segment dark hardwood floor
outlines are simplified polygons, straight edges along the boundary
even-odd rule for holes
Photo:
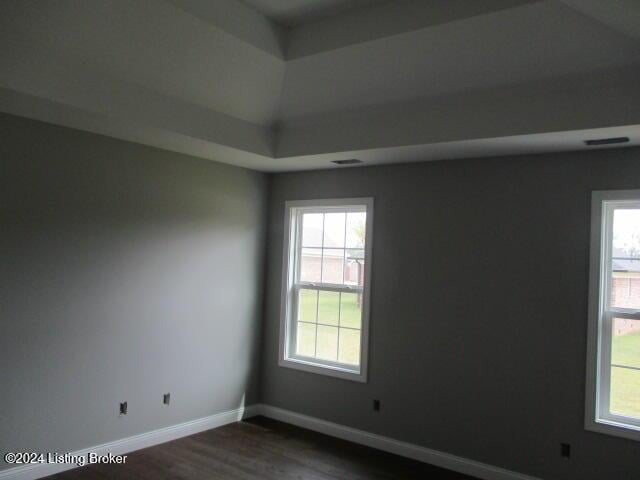
[[[163,479],[258,480],[367,480],[412,479],[431,480],[470,480],[470,477],[455,473],[386,453],[264,418],[258,417],[244,422],[233,424],[128,454],[125,465],[92,465],[65,472],[48,478],[57,480],[120,479],[153,480]]]

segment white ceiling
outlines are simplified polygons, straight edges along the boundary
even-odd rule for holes
[[[2,0],[0,10],[0,110],[228,163],[269,171],[334,167],[332,159],[359,157],[373,163],[485,155],[585,148],[580,136],[604,134],[612,128],[625,128],[637,141],[640,108],[640,3],[635,0],[608,0],[605,10],[597,0],[405,0],[399,1],[365,0],[244,0],[290,28],[284,28],[238,0],[91,0]]]
[[[523,83],[640,62],[640,44],[636,39],[628,37],[555,1],[542,1],[457,21],[449,22],[320,54],[293,59],[288,62],[280,115],[283,119],[415,99]]]
[[[296,26],[332,16],[351,10],[362,8],[391,1],[392,0],[242,0],[247,4],[254,8],[266,16],[283,25],[290,26]]]
[[[0,8],[3,13],[2,30],[3,46],[0,57],[4,62],[4,75],[14,76],[18,72],[24,75],[25,62],[36,65],[65,63],[78,74],[89,71],[148,89],[163,95],[247,121],[265,125],[274,121],[285,67],[283,62],[207,23],[162,1],[150,0],[137,0],[124,9],[107,0],[77,1],[6,0]]]

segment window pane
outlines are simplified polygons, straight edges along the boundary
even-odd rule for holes
[[[342,284],[343,282],[344,250],[340,249],[323,249],[322,272],[322,283]]]
[[[640,209],[617,209],[614,212],[613,229],[612,269],[611,296],[611,304],[616,307],[633,308],[640,308]]]
[[[333,361],[337,361],[338,339],[338,327],[333,327],[318,325],[317,336],[316,357],[320,359]]]
[[[340,293],[336,292],[320,291],[319,294],[318,317],[318,323],[330,325],[338,325],[339,321]]]
[[[344,248],[345,240],[345,223],[346,213],[325,213],[324,228],[324,247],[337,247]]]
[[[362,294],[358,293],[342,293],[341,296],[340,321],[340,326],[344,327],[354,328],[361,329],[362,305]]]
[[[611,384],[610,407],[611,413],[631,417],[640,418],[640,371],[624,368],[616,367],[612,367],[611,372]]]
[[[315,355],[316,325],[298,322],[297,325],[296,351],[297,355],[312,357],[316,356]]]
[[[303,248],[301,254],[300,277],[300,281],[315,282],[321,282],[321,273],[322,249]]]
[[[366,213],[364,212],[347,213],[346,242],[346,248],[364,248],[365,244],[366,220]]]
[[[612,332],[612,359],[610,409],[612,413],[640,418],[640,371],[633,368],[640,368],[640,320],[614,318]]]
[[[360,249],[347,249],[346,253],[345,270],[344,274],[345,284],[352,285],[363,286],[364,282],[364,250]]]
[[[611,299],[612,305],[616,307],[633,308],[640,308],[640,274],[637,272],[629,272],[613,271]],[[640,268],[640,262],[626,260],[626,263],[630,265],[624,268]],[[620,268],[620,260],[613,258],[614,268]],[[634,264],[638,263],[637,267]]]
[[[354,365],[359,365],[360,361],[360,331],[356,330],[344,329],[340,328],[339,351],[339,362]]]
[[[298,308],[298,321],[315,323],[317,314],[317,302],[318,290],[300,289],[299,293]]]
[[[322,246],[323,226],[323,213],[315,214],[303,214],[302,225],[302,247],[315,247],[319,248]]]
[[[627,366],[640,368],[640,320],[613,318],[612,346],[612,363],[615,365]]]

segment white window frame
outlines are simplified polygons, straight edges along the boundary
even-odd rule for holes
[[[330,199],[295,201],[285,202],[285,211],[283,257],[283,272],[281,302],[281,316],[279,350],[279,366],[365,383],[367,382],[368,364],[369,329],[373,230],[374,198],[347,198],[345,199]],[[295,257],[300,247],[294,243],[300,240],[301,234],[295,230],[298,223],[296,216],[316,210],[324,212],[333,208],[342,209],[366,207],[364,279],[362,290],[363,299],[361,333],[360,364],[356,367],[350,365],[298,356],[293,353],[294,334],[292,326],[295,322],[294,314],[295,292],[294,280],[296,271],[299,267],[299,261]],[[321,290],[355,292],[354,287],[326,284],[319,285],[312,282],[297,282]]]
[[[612,322],[613,317],[640,320],[640,310],[609,306],[612,272],[611,267],[613,224],[613,213],[616,208],[640,208],[640,190],[621,190],[619,191],[596,191],[592,193],[591,237],[590,268],[588,347],[586,390],[586,403],[585,426],[587,430],[640,441],[640,419],[612,414],[609,407],[611,358]]]

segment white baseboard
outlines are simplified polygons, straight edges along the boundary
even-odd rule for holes
[[[257,406],[249,406],[223,412],[199,419],[167,427],[130,437],[72,452],[70,455],[87,457],[90,452],[94,452],[99,455],[105,455],[109,453],[116,455],[121,455],[166,442],[239,421],[244,418],[248,418],[257,414]],[[74,464],[42,464],[23,465],[0,471],[0,480],[33,480],[78,467]]]
[[[101,455],[111,454],[121,455],[239,421],[253,416],[260,415],[331,436],[444,468],[460,473],[474,476],[483,480],[540,480],[540,479],[483,463],[364,431],[264,404],[258,404],[224,412],[218,414],[107,443],[72,452],[69,454],[86,457],[91,452]],[[0,472],[0,480],[33,480],[75,468],[76,464],[34,464],[15,467]]]
[[[541,480],[537,478],[461,457],[416,445],[319,419],[268,405],[256,405],[255,413],[260,415],[338,438],[430,464],[460,473],[476,477],[483,480]]]

